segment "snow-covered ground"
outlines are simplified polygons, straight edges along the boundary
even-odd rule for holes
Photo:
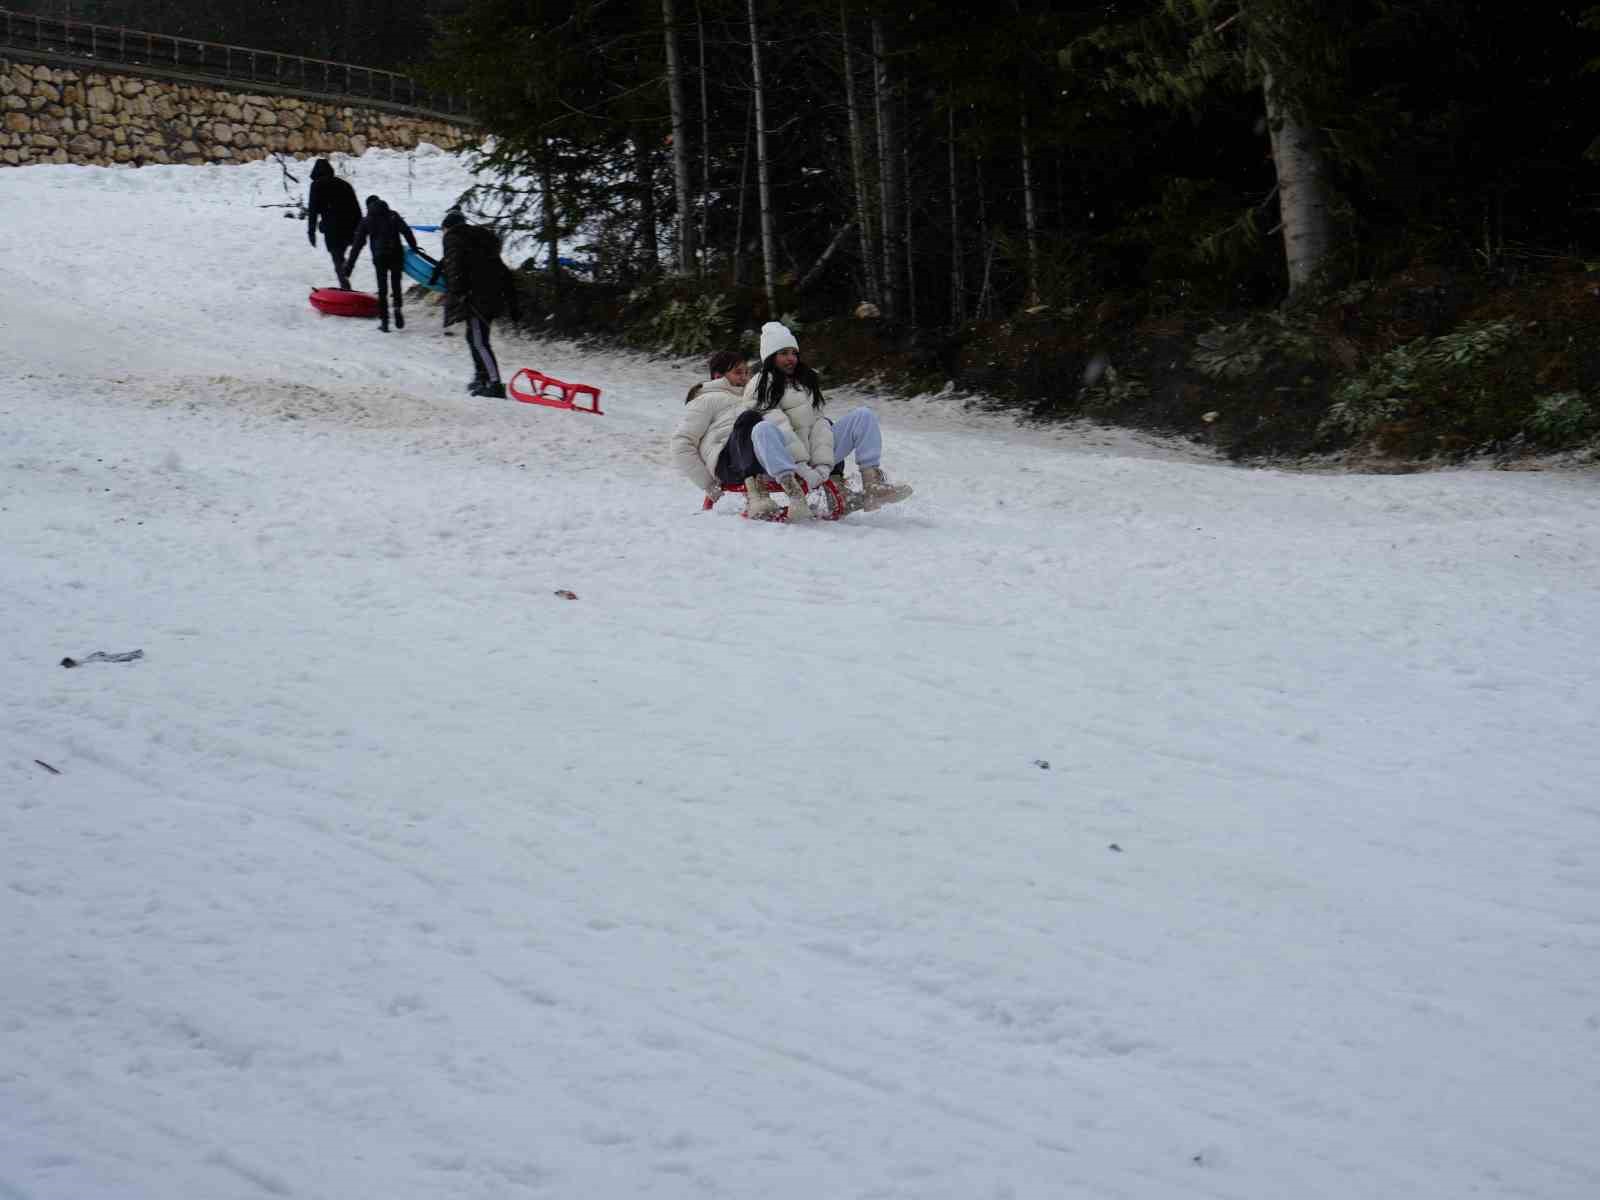
[[[304,298],[327,262],[281,214],[277,166],[0,170],[0,1198],[16,1200],[702,1197],[915,1200],[1319,1200],[1600,1196],[1600,482],[1594,473],[1459,472],[1378,478],[1244,471],[1100,431],[1033,432],[939,402],[881,402],[891,473],[917,486],[910,503],[811,529],[745,523],[732,499],[705,516],[665,449],[691,369],[502,336],[504,360],[603,386],[603,418],[466,397],[466,348],[420,306],[403,335],[313,313]],[[415,222],[434,222],[469,179],[453,157],[374,152],[344,168]],[[61,669],[61,657],[137,648],[144,660]]]

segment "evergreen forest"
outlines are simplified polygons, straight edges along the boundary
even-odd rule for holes
[[[1589,447],[1600,430],[1600,119],[1596,103],[1600,8],[1583,3],[1485,4],[1461,0],[999,0],[986,6],[864,0],[466,0],[427,4],[105,0],[52,6],[145,12],[242,41],[378,61],[470,100],[489,140],[469,209],[525,243],[531,306],[550,329],[627,337],[649,348],[688,355],[739,340],[770,316],[794,321],[831,381],[871,375],[899,387],[979,393],[1045,418],[1075,415],[1173,430],[1247,457],[1368,451],[1405,461]]]

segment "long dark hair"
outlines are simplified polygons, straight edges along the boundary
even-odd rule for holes
[[[764,413],[778,407],[787,388],[789,377],[773,363],[777,352],[763,360],[754,395],[754,410]],[[820,379],[816,371],[802,360],[797,362],[793,375],[794,383],[811,395],[813,408],[820,410],[826,402],[820,386]]]

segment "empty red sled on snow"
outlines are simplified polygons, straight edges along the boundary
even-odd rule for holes
[[[599,405],[600,389],[591,385],[562,381],[525,367],[515,374],[508,385],[508,394],[520,402],[600,415],[604,415]]]
[[[313,289],[310,293],[309,300],[312,306],[324,314],[351,317],[371,318],[379,315],[378,297],[374,294],[350,290],[323,287]]]

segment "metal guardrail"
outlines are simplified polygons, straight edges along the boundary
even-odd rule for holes
[[[213,82],[247,83],[316,98],[365,100],[448,118],[466,118],[471,115],[465,101],[453,96],[429,93],[409,77],[378,69],[251,48],[172,37],[158,33],[24,14],[0,7],[0,48],[114,67],[148,70]]]

